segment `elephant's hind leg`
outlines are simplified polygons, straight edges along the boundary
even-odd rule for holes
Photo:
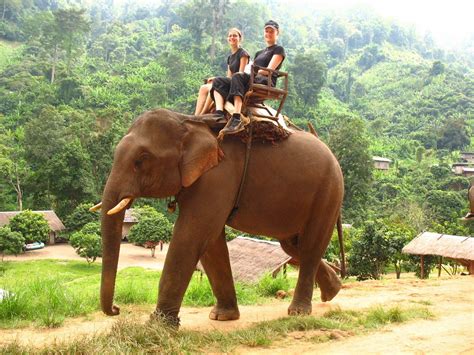
[[[342,286],[341,282],[339,278],[335,272],[323,259],[319,265],[319,266],[315,276],[315,282],[319,285],[321,293],[321,300],[324,302],[330,301],[332,299],[337,295],[340,290]],[[289,255],[297,262],[299,263],[298,240],[297,235],[288,240],[280,241],[281,246],[284,251]]]
[[[329,242],[334,228],[334,223],[328,223],[332,218],[327,218],[323,220],[315,218],[308,223],[304,232],[298,237],[298,252],[300,263],[300,267],[298,279],[293,299],[288,309],[288,314],[292,315],[307,314],[311,314],[312,310],[312,299],[314,284],[316,277],[321,281],[321,289],[325,289],[328,294],[324,297],[328,297],[334,292],[327,290],[330,283],[334,281],[328,272],[328,268],[322,260],[322,258]],[[321,269],[319,265],[324,265]]]
[[[229,255],[225,239],[224,230],[219,237],[209,242],[204,254],[200,259],[208,277],[214,294],[218,303],[214,306],[209,315],[209,319],[223,321],[239,319],[240,313],[237,304],[236,294],[232,277]]]
[[[342,287],[342,283],[336,273],[328,264],[321,260],[316,275],[316,281],[320,287],[321,293],[321,301],[326,302],[332,300],[338,293]]]

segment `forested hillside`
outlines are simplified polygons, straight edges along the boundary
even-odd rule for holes
[[[451,52],[438,47],[431,37],[376,15],[368,9],[356,9],[343,13],[332,13],[309,7],[303,12],[280,1],[212,0],[177,1],[165,0],[154,6],[141,7],[131,0],[116,5],[113,0],[89,1],[33,0],[20,2],[7,0],[3,3],[0,36],[0,210],[35,209],[53,209],[66,218],[78,204],[98,201],[110,167],[114,147],[135,117],[146,110],[161,106],[191,115],[202,78],[224,74],[228,48],[225,38],[228,27],[239,27],[244,33],[244,46],[252,54],[265,45],[262,36],[264,22],[271,18],[279,22],[282,30],[279,41],[288,53],[283,69],[290,72],[290,94],[283,112],[303,128],[311,120],[321,137],[335,152],[344,170],[346,190],[343,213],[345,222],[361,226],[368,221],[413,235],[424,229],[445,233],[469,235],[468,227],[457,220],[467,212],[468,178],[452,175],[451,164],[459,160],[459,151],[474,151],[473,129],[474,123],[474,37],[465,51]],[[393,160],[388,172],[374,171],[372,155],[382,156]]]

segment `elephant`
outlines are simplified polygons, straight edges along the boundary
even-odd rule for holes
[[[119,308],[113,301],[124,213],[137,197],[164,198],[176,195],[179,211],[159,283],[158,300],[154,314],[179,323],[178,315],[184,295],[198,261],[202,264],[210,282],[216,302],[209,315],[212,320],[234,320],[240,317],[224,231],[225,224],[251,234],[271,236],[279,241],[283,250],[299,262],[299,274],[293,298],[288,309],[288,315],[308,314],[312,312],[312,298],[315,282],[319,285],[322,301],[329,301],[340,291],[341,283],[335,272],[322,260],[340,211],[343,197],[343,176],[337,160],[327,146],[315,136],[305,131],[293,131],[288,138],[275,144],[253,143],[247,169],[246,181],[241,194],[239,209],[232,219],[228,219],[237,196],[244,168],[246,145],[234,136],[228,136],[220,143],[208,123],[209,115],[200,117],[186,115],[163,109],[154,109],[139,116],[116,147],[112,167],[104,189],[101,205],[101,227],[103,252],[100,297],[102,311],[108,315],[119,315]]]

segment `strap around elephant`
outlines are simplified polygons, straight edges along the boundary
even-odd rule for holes
[[[234,218],[239,208],[240,201],[243,189],[245,184],[247,173],[248,164],[250,156],[251,147],[252,141],[252,137],[253,127],[252,116],[253,115],[249,114],[250,122],[248,126],[248,139],[246,145],[246,151],[243,172],[239,189],[235,203],[233,208],[227,220],[229,222]]]

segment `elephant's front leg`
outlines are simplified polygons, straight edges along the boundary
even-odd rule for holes
[[[239,319],[240,313],[237,304],[237,300],[232,275],[228,250],[225,238],[225,234],[223,230],[220,236],[209,242],[205,252],[200,260],[210,281],[213,292],[218,302],[211,311],[209,315],[210,319],[223,321]]]
[[[196,266],[199,259],[203,254],[208,245],[211,240],[217,239],[223,227],[223,223],[219,226],[214,226],[206,219],[194,218],[186,213],[180,213],[174,227],[173,236],[166,257],[163,270],[159,284],[159,289],[157,307],[155,313],[162,315],[168,318],[172,321],[176,321],[184,295]]]

